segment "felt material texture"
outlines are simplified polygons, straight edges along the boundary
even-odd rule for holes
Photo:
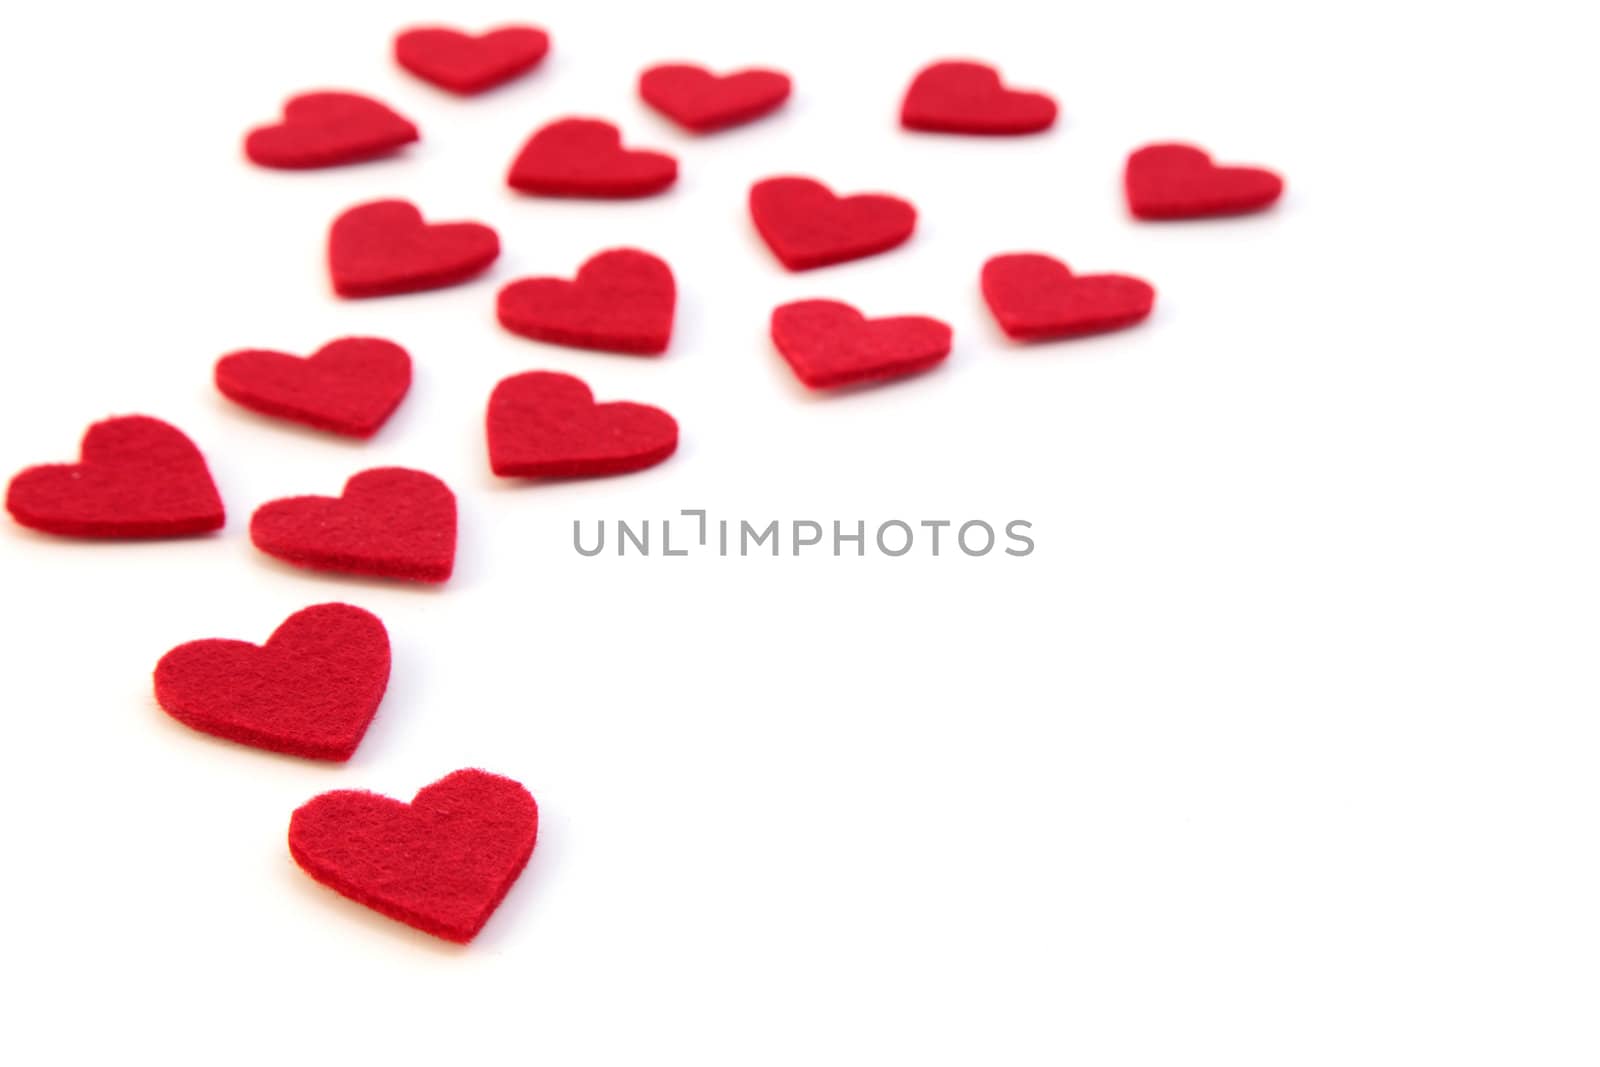
[[[1043,254],[1022,253],[996,256],[983,265],[981,280],[983,295],[1000,326],[1010,337],[1021,340],[1045,340],[1075,337],[1120,329],[1140,322],[1150,314],[1156,294],[1152,286],[1138,278],[1116,274],[1075,275],[1061,262]]]
[[[666,189],[677,180],[676,158],[662,152],[623,148],[618,128],[606,121],[586,118],[568,118],[550,123],[533,134],[514,161],[506,181],[515,190],[544,196],[618,199],[648,196]]]
[[[22,470],[9,483],[5,505],[15,520],[24,526],[58,535],[99,539],[143,539],[177,537],[221,529],[225,520],[225,510],[202,454],[183,432],[157,419],[138,415],[112,418],[90,425],[82,440],[79,463],[38,465]]]
[[[461,95],[474,95],[505,83],[531,70],[541,62],[549,48],[549,37],[543,30],[529,26],[507,26],[476,35],[466,33],[454,28],[429,26],[409,29],[398,34],[394,43],[394,55],[398,64],[412,74],[436,86]]]
[[[778,307],[771,315],[770,331],[773,342],[802,383],[817,390],[895,378],[926,370],[945,360],[951,350],[952,332],[948,325],[929,317],[909,316],[868,319],[850,305],[838,301],[818,299],[794,302]]]
[[[269,502],[256,510],[249,525],[252,542],[262,551],[296,565],[314,569],[432,582],[444,582],[452,572],[456,541],[456,501],[446,484],[429,474],[403,467],[369,469],[349,478],[340,497],[300,496]]]
[[[285,104],[281,122],[252,129],[245,138],[244,153],[256,165],[277,169],[312,169],[342,165],[383,157],[420,138],[416,125],[377,100],[349,92],[321,91],[296,95]]]
[[[360,298],[421,291],[452,285],[472,278],[489,267],[501,251],[497,234],[489,227],[476,222],[426,223],[416,206],[403,200],[382,200],[359,204],[345,211],[332,224],[328,245],[328,261],[333,287],[341,297]]]
[[[631,402],[596,403],[588,386],[577,377],[560,373],[535,371],[507,378],[498,383],[490,397],[486,422],[490,467],[497,476],[526,478],[569,478],[616,474],[640,470],[661,463],[677,449],[678,425],[671,415],[657,407]]]
[[[1168,143],[1145,146],[1130,154],[1125,167],[1124,184],[1128,205],[1133,216],[1147,220],[1177,220],[1239,215],[1261,211],[1279,200],[1285,186],[1281,176],[1264,168],[1248,166],[1218,166],[1204,149],[1184,144]]]
[[[999,73],[990,65],[971,61],[941,61],[927,67],[917,74],[904,97],[901,113],[902,126],[915,130],[976,135],[1017,135],[1043,131],[1054,124],[1058,107],[1052,98],[1040,92],[1009,89],[1002,84]]]
[[[198,731],[267,750],[313,759],[343,762],[351,757],[380,705],[390,673],[390,646],[386,629],[375,615],[345,603],[328,603],[305,608],[286,619],[262,646],[239,640],[203,639],[180,645],[163,656],[153,673],[156,700],[170,716]]]
[[[295,810],[290,821],[287,845],[295,861],[315,880],[379,913],[446,940],[465,943],[477,935],[525,867],[536,845],[539,808],[530,793],[516,781],[476,769],[456,771],[419,791],[410,804],[367,791],[341,790],[321,794]]]
[[[916,211],[909,202],[886,194],[860,194],[840,198],[815,179],[784,175],[754,183],[749,194],[749,209],[756,229],[783,265],[791,271],[807,270],[876,254],[900,245],[910,237],[916,223]]]
[[[512,282],[500,291],[497,303],[497,318],[507,330],[533,339],[575,347],[650,356],[667,350],[674,318],[676,289],[669,265],[649,253],[634,249],[612,249],[596,254],[583,264],[573,281],[550,277],[528,278]]]
[[[638,86],[641,99],[689,131],[706,133],[749,122],[777,109],[791,93],[791,79],[782,72],[764,69],[750,69],[719,75],[693,64],[661,64],[642,72]]]
[[[271,350],[241,350],[220,358],[213,374],[219,391],[245,408],[338,434],[362,438],[371,437],[398,406],[411,385],[411,361],[403,347],[379,338],[351,337],[330,342],[305,359]]]

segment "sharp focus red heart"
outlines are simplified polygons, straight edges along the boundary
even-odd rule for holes
[[[588,386],[575,376],[551,372],[528,372],[502,380],[491,394],[486,423],[491,468],[498,476],[527,478],[567,478],[617,474],[644,469],[660,463],[676,450],[679,426],[670,414],[653,406],[629,402],[596,403]]]
[[[379,200],[351,207],[334,221],[329,235],[328,260],[334,290],[343,297],[359,298],[421,291],[456,284],[471,278],[488,268],[499,255],[499,240],[494,230],[477,222],[426,223],[416,206],[403,200]]]
[[[909,202],[886,194],[860,194],[839,198],[820,182],[806,177],[786,176],[766,179],[751,186],[748,209],[759,233],[783,265],[793,271],[811,269],[876,254],[898,246],[909,238],[916,223],[916,211]]]
[[[677,162],[672,156],[656,151],[623,148],[617,127],[598,119],[570,118],[548,124],[530,138],[513,163],[507,181],[512,188],[536,195],[603,198],[632,198],[650,195],[669,187],[677,178]]]
[[[1183,144],[1153,144],[1133,152],[1127,160],[1124,184],[1130,211],[1138,218],[1149,220],[1175,220],[1237,215],[1261,211],[1280,199],[1285,184],[1280,176],[1268,169],[1245,166],[1219,166],[1200,148]]]
[[[365,438],[374,434],[404,398],[412,379],[409,355],[398,345],[382,339],[353,337],[330,342],[306,359],[270,350],[242,350],[222,357],[215,367],[215,381],[219,391],[241,405],[266,415],[282,418],[343,435]]]
[[[418,27],[401,32],[395,39],[394,54],[399,65],[414,75],[439,87],[463,95],[477,94],[516,78],[537,66],[549,50],[549,37],[543,30],[529,26],[507,26],[475,36],[450,27]]]
[[[791,79],[781,72],[763,69],[748,69],[719,76],[696,64],[663,64],[645,70],[639,80],[639,94],[650,105],[688,130],[705,133],[749,122],[774,110],[788,98],[791,90]]]
[[[943,361],[950,353],[952,332],[948,325],[929,317],[913,316],[867,319],[851,305],[831,300],[805,300],[780,306],[772,313],[770,331],[774,343],[797,377],[808,387],[820,389],[895,378],[926,370]]]
[[[592,256],[580,269],[574,280],[548,277],[522,279],[505,286],[498,295],[497,312],[499,320],[509,331],[537,340],[576,347],[636,354],[659,354],[667,348],[673,323],[676,291],[672,272],[665,262],[648,253],[633,249],[612,249]]]
[[[1044,340],[1074,337],[1120,329],[1144,320],[1152,310],[1155,290],[1139,278],[1116,274],[1074,275],[1065,264],[1046,255],[1027,253],[995,256],[982,269],[982,290],[986,301],[1005,334],[1020,340]]]
[[[247,158],[258,165],[276,169],[312,169],[365,161],[387,155],[420,138],[416,125],[377,100],[349,92],[320,91],[298,95],[285,103],[282,122],[253,129],[246,137],[244,148]]]
[[[943,61],[928,66],[915,77],[903,101],[901,118],[905,128],[926,131],[979,135],[1010,135],[1031,133],[1048,129],[1056,120],[1057,106],[1052,98],[1039,92],[1010,89],[1003,85],[999,74],[991,65],[970,61]]]

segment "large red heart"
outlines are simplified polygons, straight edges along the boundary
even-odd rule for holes
[[[798,378],[808,387],[820,389],[903,376],[925,370],[944,360],[950,351],[952,331],[946,324],[928,317],[914,316],[867,319],[851,305],[831,300],[804,300],[780,306],[771,314],[770,333],[775,344]]]
[[[1065,264],[1042,254],[1007,254],[991,258],[982,269],[982,294],[1005,333],[1019,340],[1039,340],[1074,337],[1119,329],[1136,323],[1149,316],[1155,296],[1153,287],[1138,278],[1115,274],[1073,275]]]
[[[872,255],[898,246],[909,238],[916,223],[916,211],[908,201],[884,194],[862,194],[839,198],[817,180],[803,177],[774,177],[755,183],[749,193],[749,207],[756,229],[785,267],[796,272]]]
[[[239,640],[207,639],[181,644],[162,657],[154,672],[155,699],[172,717],[199,731],[260,748],[314,759],[345,761],[354,753],[382,699],[390,672],[390,647],[386,629],[375,615],[347,604],[329,603],[302,609],[283,622],[262,647]]]
[[[574,281],[549,277],[515,280],[501,290],[497,303],[498,319],[508,330],[533,339],[570,346],[636,354],[658,354],[666,350],[670,337],[675,309],[675,283],[668,264],[648,253],[632,249],[613,249],[596,254],[583,264]]]
[[[1042,93],[1004,88],[997,70],[988,65],[969,61],[944,61],[925,68],[914,79],[902,103],[902,123],[906,128],[929,131],[986,135],[1030,134],[1051,127],[1058,113],[1054,100]]]
[[[294,96],[284,105],[282,122],[250,130],[244,144],[245,155],[255,164],[276,169],[310,169],[374,159],[420,138],[415,125],[380,102],[354,93],[323,91]]]
[[[525,26],[508,26],[474,36],[449,27],[419,27],[402,32],[395,38],[394,51],[398,64],[418,77],[444,89],[463,95],[475,94],[506,82],[537,66],[549,49],[549,36],[541,29]]]
[[[351,337],[330,342],[306,359],[270,350],[242,350],[222,357],[214,368],[217,389],[234,401],[263,414],[288,419],[335,433],[364,438],[372,436],[399,404],[409,389],[412,367],[406,350],[391,342],[375,338]]]
[[[1124,183],[1130,211],[1138,218],[1149,220],[1187,219],[1245,214],[1261,210],[1278,200],[1285,186],[1280,175],[1260,167],[1218,166],[1203,149],[1176,143],[1148,145],[1132,153],[1126,163]]]
[[[452,573],[456,539],[456,507],[454,495],[442,481],[426,473],[404,468],[375,468],[349,478],[341,497],[303,496],[268,502],[255,511],[249,531],[253,543],[266,553],[307,568],[435,582],[445,581]]]
[[[124,416],[92,424],[81,441],[80,463],[33,466],[18,473],[9,484],[5,506],[21,525],[56,534],[86,538],[131,539],[176,537],[220,529],[225,521],[224,508],[202,454],[182,432],[159,420],[144,416]]]
[[[426,290],[460,283],[484,271],[499,255],[499,240],[494,230],[477,222],[426,223],[417,207],[404,200],[377,200],[352,207],[339,216],[330,228],[328,259],[334,290],[343,297],[368,297]]]
[[[537,195],[607,198],[634,198],[652,194],[670,186],[677,177],[677,161],[671,156],[660,152],[622,148],[619,130],[611,123],[595,119],[569,118],[546,125],[530,138],[513,163],[507,181],[512,188]]]
[[[750,69],[719,76],[695,64],[664,64],[645,70],[639,80],[639,94],[651,106],[691,131],[708,132],[748,122],[777,108],[791,93],[791,80],[781,72],[762,69]]]
[[[676,450],[679,428],[671,415],[656,407],[630,402],[595,403],[590,387],[574,376],[552,372],[528,372],[502,380],[491,393],[486,423],[490,465],[495,474],[505,477],[564,478],[616,474],[644,469],[663,461]]]
[[[527,864],[537,841],[538,809],[535,800],[520,783],[478,769],[459,770],[420,790],[409,805],[368,791],[340,790],[318,795],[292,813],[287,841],[293,859],[313,878],[345,896],[394,919],[444,939],[466,943],[479,932]]]

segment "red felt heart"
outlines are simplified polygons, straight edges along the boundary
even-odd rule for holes
[[[409,805],[368,791],[340,790],[321,794],[294,811],[287,839],[292,858],[313,878],[345,896],[394,919],[444,939],[464,943],[476,936],[531,858],[537,840],[538,810],[535,800],[520,783],[478,769],[458,770],[419,791]]]
[[[903,101],[901,117],[904,127],[917,130],[982,135],[1029,134],[1049,128],[1055,121],[1058,109],[1052,98],[1042,93],[1004,88],[997,70],[986,64],[968,61],[943,61],[928,66],[915,77]]]
[[[750,69],[719,76],[695,64],[664,64],[647,69],[639,79],[639,93],[646,102],[684,127],[695,132],[708,132],[748,122],[775,109],[787,99],[791,90],[791,78],[780,72],[762,69]]]
[[[903,376],[925,370],[943,361],[950,351],[952,331],[948,325],[929,317],[915,316],[867,319],[851,305],[831,300],[804,300],[780,306],[772,313],[770,331],[774,343],[799,379],[808,387],[820,389]]]
[[[668,264],[651,254],[633,249],[614,249],[595,254],[580,269],[574,281],[549,277],[521,279],[502,288],[497,301],[498,320],[510,331],[534,339],[569,346],[637,354],[659,354],[667,348],[674,318],[675,284]]]
[[[34,466],[21,471],[10,482],[5,506],[19,524],[51,533],[84,538],[131,539],[175,537],[220,529],[224,524],[224,508],[202,454],[182,432],[159,420],[142,415],[107,419],[90,426],[82,440],[79,463]]]
[[[896,247],[908,239],[916,223],[916,211],[908,201],[884,194],[862,194],[845,197],[835,196],[824,184],[806,177],[774,177],[755,183],[749,193],[749,207],[756,229],[784,266],[792,271],[815,268],[875,254]]]
[[[507,179],[511,188],[538,195],[607,198],[631,198],[653,194],[671,185],[677,177],[677,161],[671,156],[660,152],[622,148],[618,129],[609,122],[594,119],[568,118],[551,123],[533,134],[514,161]]]
[[[491,393],[487,416],[487,437],[491,468],[498,476],[531,478],[564,478],[616,474],[644,469],[662,462],[677,449],[678,425],[671,415],[656,407],[630,402],[595,403],[590,387],[574,376],[551,372],[528,372],[502,380]]]
[[[306,359],[270,350],[243,350],[221,357],[215,368],[215,383],[221,392],[239,404],[263,414],[292,420],[331,432],[362,438],[370,437],[398,406],[410,386],[411,359],[402,347],[383,339],[352,337],[330,342]]]
[[[390,648],[386,629],[375,615],[347,604],[329,603],[302,609],[283,622],[262,647],[238,640],[204,639],[177,646],[161,658],[153,674],[158,704],[174,718],[199,731],[260,748],[308,758],[336,761],[348,760],[360,742],[383,697],[390,671]]]
[[[404,200],[380,200],[357,205],[345,211],[333,223],[329,236],[328,259],[334,290],[343,297],[367,297],[419,291],[456,284],[483,272],[499,255],[499,240],[494,230],[476,222],[426,223],[417,207]]]
[[[348,479],[341,497],[303,496],[272,501],[255,510],[249,530],[253,543],[264,552],[303,567],[432,582],[445,581],[452,573],[456,539],[456,507],[454,495],[442,481],[423,472],[402,468],[378,468],[362,472]]]
[[[404,31],[395,38],[394,47],[396,62],[412,74],[446,90],[465,95],[477,94],[514,78],[536,67],[549,50],[549,37],[542,29],[525,26],[507,26],[475,36],[449,27],[421,27]]]
[[[1216,165],[1204,150],[1185,144],[1153,144],[1133,152],[1127,160],[1124,185],[1130,210],[1136,217],[1149,220],[1189,219],[1244,214],[1262,210],[1280,198],[1285,184],[1280,176],[1272,171],[1256,167]]]
[[[1042,254],[1009,254],[992,257],[982,268],[982,294],[1002,328],[1012,338],[1027,340],[1066,338],[1115,330],[1132,325],[1149,316],[1155,296],[1154,288],[1138,278],[1115,274],[1073,275],[1065,264]]]
[[[244,142],[245,156],[258,165],[279,169],[313,169],[378,158],[420,138],[415,125],[380,102],[354,93],[325,91],[297,95],[285,103],[282,122],[250,130]]]

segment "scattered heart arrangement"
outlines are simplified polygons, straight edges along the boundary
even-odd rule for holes
[[[315,880],[390,917],[450,941],[467,942],[477,934],[529,861],[537,839],[538,805],[522,784],[478,769],[463,769],[422,788],[409,803],[359,790],[324,792],[292,813],[287,841],[293,859]],[[389,635],[378,617],[349,604],[329,603],[298,610],[260,646],[233,640],[197,640],[169,651],[154,668],[155,699],[170,716],[197,731],[289,756],[348,761],[379,709],[390,673]],[[29,467],[10,480],[5,504],[17,523],[57,536],[101,539],[176,538],[222,529],[225,509],[202,454],[183,432],[152,417],[109,418],[87,429],[78,463]],[[304,568],[405,580],[444,583],[453,571],[457,519],[454,493],[430,473],[378,467],[349,477],[339,497],[302,496],[268,502],[250,518],[249,539],[263,552]],[[565,479],[615,475],[653,467],[676,451],[678,422],[658,407],[626,401],[597,402],[586,383],[568,374],[534,370],[501,380],[487,401],[486,432],[490,469],[506,479]],[[594,254],[572,278],[523,278],[500,289],[497,320],[510,332],[546,343],[646,356],[668,351],[677,285],[668,263],[644,250],[619,247]],[[403,401],[411,382],[411,357],[391,340],[356,337],[334,340],[307,357],[254,349],[225,354],[215,365],[215,387],[233,402],[259,413],[357,439],[371,437]],[[347,300],[387,296],[460,284],[483,272],[501,252],[496,231],[478,222],[431,222],[410,202],[380,199],[351,207],[332,222],[326,253],[333,291]],[[813,298],[779,306],[770,317],[773,346],[805,386],[821,390],[901,378],[935,368],[951,352],[952,328],[926,315],[868,318],[847,302]],[[751,186],[748,207],[754,228],[786,270],[805,271],[890,251],[911,239],[918,213],[904,198],[874,193],[840,195],[809,176],[774,176]],[[1004,334],[1022,341],[1058,340],[1128,328],[1151,314],[1156,290],[1138,277],[1079,273],[1045,253],[996,254],[980,268],[981,293]],[[677,181],[678,162],[666,153],[624,146],[614,124],[593,118],[566,118],[537,129],[513,160],[505,181],[518,192],[545,197],[630,198],[657,195]],[[305,171],[393,155],[422,136],[413,122],[365,95],[323,91],[291,97],[279,122],[249,131],[243,151],[259,167]],[[1282,194],[1283,180],[1262,167],[1220,166],[1201,148],[1154,143],[1130,154],[1123,177],[1127,206],[1138,220],[1178,220],[1246,214],[1270,207]],[[982,137],[1031,135],[1053,126],[1058,106],[1047,94],[1008,88],[994,67],[946,60],[918,72],[905,94],[899,118],[907,130]],[[474,36],[439,26],[406,30],[394,40],[394,60],[411,74],[453,94],[479,94],[534,70],[551,47],[545,31],[517,25]],[[793,89],[787,74],[757,68],[719,76],[688,63],[650,67],[638,80],[641,99],[690,132],[708,134],[757,120],[781,106]]]

